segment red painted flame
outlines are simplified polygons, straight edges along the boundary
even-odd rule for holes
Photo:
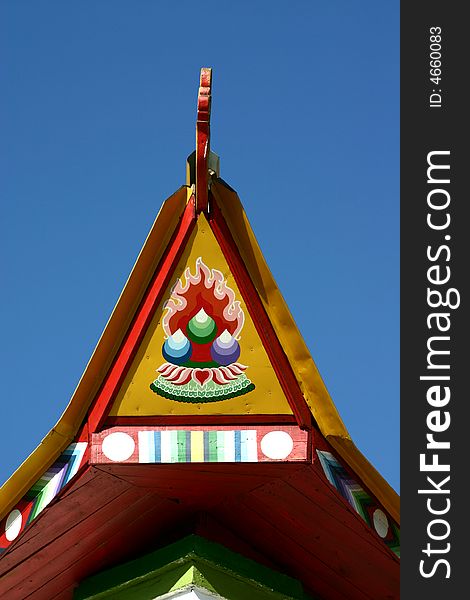
[[[239,301],[235,301],[235,294],[232,289],[228,287],[222,273],[215,269],[209,269],[199,257],[196,261],[196,271],[193,276],[188,267],[172,289],[171,295],[164,307],[166,311],[161,322],[167,338],[180,329],[185,334],[188,323],[202,308],[215,321],[217,329],[217,336],[221,335],[225,329],[235,338],[239,340],[239,335],[244,323],[244,314]],[[207,344],[193,345],[193,354],[191,360],[199,362],[211,361],[210,352],[211,342]]]

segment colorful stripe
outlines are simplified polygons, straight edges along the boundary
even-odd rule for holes
[[[54,463],[28,491],[12,510],[19,510],[22,515],[22,524],[21,529],[18,535],[43,511],[65,486],[76,474],[79,468],[87,447],[87,442],[72,443],[67,448]],[[8,515],[0,524],[0,553],[6,549],[12,542],[6,539],[5,530],[5,526]]]
[[[71,480],[78,470],[87,446],[86,442],[72,443],[61,455],[57,460],[30,489],[25,495],[25,499],[33,502],[33,506],[28,518],[27,524],[37,517],[44,509],[57,495],[64,486]]]
[[[257,432],[253,430],[219,431],[200,431],[176,430],[172,431],[138,431],[139,449],[139,463],[170,463],[221,462],[258,462],[258,455]]]
[[[325,474],[330,483],[334,486],[341,495],[374,531],[373,516],[373,512],[378,508],[382,509],[377,503],[357,482],[336,459],[331,452],[317,450],[317,454]],[[400,556],[400,531],[398,526],[388,516],[389,522],[389,530],[387,536],[383,540],[386,545],[398,556]]]
[[[190,458],[190,462],[204,462],[204,431],[192,431],[190,437],[191,447]]]

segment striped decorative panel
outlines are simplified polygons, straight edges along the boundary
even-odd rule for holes
[[[398,526],[383,510],[380,506],[357,482],[336,459],[332,453],[326,451],[316,450],[324,472],[329,481],[348,502],[352,507],[364,520],[383,540],[388,547],[398,556],[400,556],[400,531]]]
[[[174,430],[170,431],[138,431],[139,449],[139,463],[171,463],[210,462],[258,462],[257,436],[255,430],[201,431]]]
[[[78,442],[70,445],[61,455],[57,460],[30,489],[24,497],[33,502],[33,506],[27,522],[29,524],[55,497],[59,492],[72,478],[78,470],[82,458],[87,446],[87,442]]]
[[[116,463],[136,463],[157,464],[180,463],[253,463],[271,461],[307,461],[308,433],[295,426],[288,425],[272,426],[261,425],[240,427],[228,426],[213,427],[209,426],[185,426],[175,429],[168,427],[137,427],[131,426],[113,427],[92,435],[91,464]]]
[[[74,476],[79,468],[87,446],[86,441],[70,444],[55,462],[30,489],[3,521],[0,525],[0,552],[8,547],[19,535],[47,506],[57,495],[60,491]]]

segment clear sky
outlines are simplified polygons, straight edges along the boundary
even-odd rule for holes
[[[265,257],[307,343],[333,399],[356,445],[398,491],[399,485],[399,1],[331,0],[181,2],[104,0],[89,2],[5,0],[0,2],[0,103],[1,283],[1,393],[0,483],[7,479],[49,431],[67,405],[163,200],[185,182],[185,159],[194,149],[197,88],[201,66],[213,66],[212,149],[221,156],[221,176],[239,193]]]

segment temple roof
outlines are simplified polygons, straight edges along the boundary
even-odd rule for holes
[[[264,259],[237,193],[221,179],[212,180],[211,193],[228,226],[246,267],[256,291],[280,342],[310,411],[321,432],[345,461],[384,505],[394,518],[399,522],[399,499],[397,494],[354,444],[328,392],[308,349],[278,288]],[[107,324],[73,395],[59,420],[36,449],[0,489],[0,519],[4,516],[41,474],[75,438],[127,331],[152,276],[186,208],[190,187],[184,186],[164,202]]]
[[[14,587],[16,569],[31,570],[31,590],[49,585],[37,571],[31,552],[25,558],[26,541],[32,549],[40,531],[47,539],[46,564],[55,556],[65,591],[76,585],[77,578],[90,575],[96,550],[95,530],[103,532],[99,543],[112,545],[103,564],[111,567],[114,560],[129,559],[134,545],[126,543],[128,552],[113,540],[119,527],[114,515],[120,515],[119,536],[133,536],[131,523],[139,521],[140,540],[145,541],[149,524],[162,532],[184,519],[186,534],[195,531],[193,519],[202,512],[216,518],[220,527],[227,527],[236,514],[244,542],[233,540],[235,549],[256,545],[262,555],[276,561],[272,553],[277,544],[292,545],[279,559],[288,572],[324,598],[341,598],[345,569],[358,589],[367,585],[376,594],[396,589],[399,546],[399,497],[355,446],[334,404],[264,258],[237,193],[218,176],[218,164],[209,147],[210,73],[203,69],[199,98],[195,157],[190,157],[187,183],[164,202],[108,322],[71,399],[56,425],[0,490],[0,574],[3,563]],[[81,527],[84,516],[95,524],[83,530],[83,550],[72,559],[82,566],[72,573],[59,563],[74,552],[70,544],[71,531]],[[280,542],[283,521],[288,529],[290,520],[286,505],[294,512],[300,540]],[[369,557],[370,572],[377,572],[368,582],[353,549],[360,547]],[[303,539],[299,532],[315,523],[325,533]],[[327,546],[329,538],[344,545],[341,562]],[[265,544],[250,537],[255,529],[266,530]],[[148,513],[148,523],[139,517]]]

